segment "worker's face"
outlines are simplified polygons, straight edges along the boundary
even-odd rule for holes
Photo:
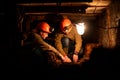
[[[47,38],[49,33],[44,32],[40,32],[40,34],[44,40],[45,39]]]
[[[70,24],[69,26],[65,26],[63,31],[65,34],[69,34],[70,30],[71,32],[72,26]]]

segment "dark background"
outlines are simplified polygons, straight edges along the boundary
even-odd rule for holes
[[[115,78],[119,78],[120,66],[119,67],[120,59],[120,50],[119,45],[117,48],[113,49],[108,49],[102,48],[94,49],[92,53],[90,61],[84,63],[82,67],[76,66],[69,66],[59,69],[57,69],[47,70],[43,68],[42,70],[38,68],[38,70],[37,71],[33,71],[31,70],[31,66],[27,65],[25,65],[24,61],[19,61],[19,58],[26,58],[23,56],[18,56],[17,53],[19,49],[18,44],[18,34],[16,20],[16,9],[15,5],[18,1],[17,2],[13,1],[5,1],[0,3],[1,4],[0,9],[0,24],[2,29],[1,30],[1,37],[2,35],[1,42],[1,64],[2,68],[1,69],[2,77],[5,76],[11,76],[8,78],[15,78],[15,76],[19,78],[20,77],[26,77],[30,78],[34,76],[36,76],[33,78],[39,77],[40,79],[44,78],[45,79],[64,79],[73,79],[75,80],[76,78],[81,79],[81,78],[88,79],[101,79],[108,78],[106,79]],[[24,60],[26,59],[21,59]],[[44,76],[46,77],[43,77]]]

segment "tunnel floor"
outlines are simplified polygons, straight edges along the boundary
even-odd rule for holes
[[[36,76],[44,77],[43,76],[45,75],[44,79],[49,77],[51,79],[57,79],[59,76],[59,79],[64,79],[62,78],[69,79],[82,78],[86,79],[90,78],[92,79],[96,78],[94,79],[101,78],[109,78],[113,77],[116,78],[120,76],[118,75],[120,71],[120,65],[119,67],[120,59],[120,48],[118,47],[119,48],[111,49],[99,48],[93,49],[92,54],[91,52],[91,57],[89,61],[85,62],[81,65],[63,65],[62,67],[56,68],[42,67],[38,66],[32,67],[32,65],[29,65],[31,64],[25,62],[24,60],[22,61],[23,57],[24,58],[26,57],[22,55],[23,56],[14,55],[16,56],[8,56],[10,57],[9,60],[9,70],[8,74],[11,74],[11,71],[13,75],[14,74],[18,76],[21,76],[18,74],[25,75],[33,75],[28,77],[31,77],[36,74]],[[11,59],[13,60],[10,60]]]

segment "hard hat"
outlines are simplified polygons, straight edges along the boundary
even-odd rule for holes
[[[60,26],[60,27],[62,31],[66,31],[70,29],[71,27],[71,23],[70,19],[66,18],[65,18],[61,21]]]
[[[36,28],[38,30],[45,31],[43,32],[52,33],[50,31],[50,27],[48,23],[46,22],[42,22],[38,23],[38,24]]]

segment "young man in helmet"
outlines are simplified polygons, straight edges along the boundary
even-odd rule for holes
[[[67,59],[63,56],[62,56],[60,52],[52,46],[46,42],[45,43],[45,39],[48,37],[49,33],[51,33],[49,24],[46,22],[42,22],[38,23],[36,27],[34,28],[36,29],[33,29],[29,36],[31,37],[29,38],[33,40],[30,41],[32,41],[33,51],[35,54],[39,56],[38,59],[42,59],[41,62],[45,63],[43,62],[44,58],[43,60],[44,56],[42,55],[45,55],[45,60],[46,58],[49,63],[49,64],[56,65],[54,66],[61,64],[63,62],[71,62],[71,61]],[[40,63],[39,61],[38,63]]]
[[[72,24],[71,20],[67,18],[63,18],[65,19],[62,19],[60,23],[60,27],[61,31],[56,34],[55,39],[55,46],[58,50],[59,51],[61,52],[63,56],[69,56],[70,59],[75,63],[79,62],[78,61],[78,55],[81,49],[82,45],[82,40],[81,36],[77,33],[76,27]]]

